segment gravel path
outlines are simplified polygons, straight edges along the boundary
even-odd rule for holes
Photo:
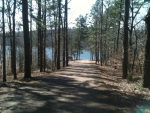
[[[1,87],[0,90],[0,113],[124,113],[121,109],[127,107],[125,103],[124,106],[120,106],[114,101],[114,97],[116,97],[121,96],[114,93],[116,91],[110,90],[110,85],[108,90],[107,86],[108,87],[103,81],[103,79],[107,79],[101,77],[100,70],[96,69],[94,66],[94,62],[90,61],[82,60],[80,61],[71,61],[70,66],[53,73],[48,74],[38,77],[34,80],[29,82],[15,82],[9,83],[11,87]]]

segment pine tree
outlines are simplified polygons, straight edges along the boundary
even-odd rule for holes
[[[58,7],[59,17],[58,30],[58,45],[56,46],[58,46],[57,50],[58,48],[57,53],[58,51],[57,58],[57,69],[60,69],[60,34],[61,32],[60,31],[61,27],[60,29],[61,17],[61,0],[58,0]]]
[[[3,5],[2,9],[2,13],[3,27],[3,82],[6,82],[6,50],[5,46],[6,44],[5,43],[6,39],[5,41],[6,37],[5,32],[5,19],[4,15],[5,7],[4,0],[2,0],[2,5]]]
[[[16,42],[15,35],[16,37],[15,31],[16,33],[15,28],[15,20],[16,6],[16,0],[14,0],[14,5],[13,18],[13,69],[14,79],[17,79],[16,68]]]
[[[147,87],[145,88],[150,87],[150,69],[149,71],[150,65],[150,7],[149,10],[145,18],[145,20],[147,31],[147,38],[145,48],[145,56],[144,65],[143,80],[143,87]]]
[[[124,28],[124,37],[123,44],[124,50],[123,57],[124,55],[123,60],[123,66],[122,69],[123,67],[123,71],[122,78],[125,79],[126,79],[128,75],[128,27],[129,13],[130,0],[125,0],[125,13]]]
[[[30,54],[31,54],[30,51],[30,42],[29,33],[28,18],[28,0],[22,0],[22,11],[23,21],[23,25],[24,39],[24,45],[25,59],[25,67],[24,65],[25,70],[24,74],[24,78],[31,78],[31,64],[30,59],[31,61],[30,57],[31,59]]]

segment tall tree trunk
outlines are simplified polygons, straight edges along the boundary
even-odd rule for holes
[[[101,9],[102,7],[101,12],[101,33],[100,46],[100,54],[101,66],[103,65],[103,45],[102,40],[103,42],[103,35],[102,37],[103,33],[103,24],[102,26],[103,20],[103,0],[102,1],[101,7],[102,5]]]
[[[43,70],[43,44],[42,35],[42,31],[41,28],[42,30],[41,26],[42,22],[41,24],[41,17],[42,19],[41,14],[41,0],[38,0],[38,65],[40,68],[40,72],[44,71]]]
[[[66,47],[65,49],[66,43],[66,31],[65,27],[66,29],[65,22],[66,21],[64,17],[64,22],[63,35],[63,67],[65,67],[66,63],[65,59],[66,61],[65,56],[65,51]]]
[[[58,6],[59,10],[58,8],[59,12],[59,19],[58,32],[58,47],[57,50],[58,48],[57,61],[57,69],[60,69],[60,32],[61,34],[60,30],[61,16],[61,0],[58,0]]]
[[[44,72],[43,71],[44,61],[43,63],[44,59],[44,53],[43,55],[44,51],[44,43],[43,36],[44,30],[43,30],[41,25],[42,23],[41,9],[42,2],[41,4],[42,1],[40,0],[40,5],[39,3],[40,7],[40,12],[38,13],[40,13],[39,17],[40,15],[39,25],[40,27],[39,28],[41,32],[40,35],[41,33],[40,40],[40,72]]]
[[[44,30],[44,45],[43,43],[44,47],[44,62],[43,60],[44,66],[44,71],[45,73],[46,65],[46,36],[47,38],[46,31],[46,0],[45,0],[45,4],[44,17],[44,22],[43,23],[45,27]]]
[[[128,60],[129,58],[128,62],[129,60],[129,65],[131,65],[131,67],[133,67],[131,63],[131,61],[132,63],[134,59],[133,52],[133,44],[132,37],[133,31],[134,25],[133,27],[134,21],[134,11],[133,4],[133,0],[131,2],[131,26],[129,32],[129,56]],[[132,78],[132,70],[133,72],[132,68],[129,68],[128,69],[131,76],[131,80]]]
[[[117,38],[117,40],[116,44],[117,42],[116,47],[117,45],[116,50],[116,54],[118,52],[119,44],[120,32],[120,27],[121,21],[119,20],[118,23]],[[123,0],[121,0],[120,7],[119,6],[120,11],[119,14],[119,18],[120,20],[121,18],[122,14],[121,16],[122,10],[121,12],[122,8],[122,4]]]
[[[22,10],[23,20],[23,24],[24,38],[24,45],[25,49],[24,47],[25,57],[25,66],[24,69],[25,67],[24,71],[25,69],[24,78],[31,78],[31,66],[30,57],[31,59],[30,54],[30,42],[29,33],[28,18],[28,0],[22,0]]]
[[[136,60],[136,55],[137,55],[137,47],[138,47],[138,36],[137,36],[136,30],[135,30],[135,36],[136,36],[136,45],[134,50],[134,54],[133,53],[132,70],[131,70],[131,75],[133,75],[133,70],[134,70],[135,60]],[[132,76],[131,76],[132,77]],[[132,79],[132,78],[131,79]]]
[[[97,35],[96,33],[95,40],[95,53],[96,65],[98,62],[98,47],[97,44],[98,46],[97,42],[98,43],[97,39]]]
[[[11,10],[10,5],[10,1],[8,1],[8,7],[7,5],[8,11],[8,13],[9,17],[8,15],[9,21],[9,25],[10,39],[10,43],[11,57],[11,71],[13,74],[13,45],[12,34],[12,30],[11,23],[12,25],[11,20],[11,15],[10,8]]]
[[[128,74],[128,26],[129,12],[130,0],[125,0],[125,13],[124,28],[124,36],[123,45],[124,49],[123,58],[124,56],[123,61],[123,67],[122,65],[123,71],[122,78],[125,79],[127,78]]]
[[[65,42],[66,46],[66,66],[68,66],[68,55],[69,57],[68,50],[68,0],[65,0],[65,19],[66,25],[65,26],[66,30],[64,31],[66,31],[65,36],[66,34],[66,44]]]
[[[150,7],[149,10],[145,18],[145,20],[147,31],[147,37],[145,49],[145,56],[144,65],[144,69],[143,72],[144,70],[143,75],[143,87],[147,88],[150,87],[150,69],[149,71],[150,65]]]
[[[6,82],[6,56],[5,58],[6,54],[5,41],[6,36],[5,33],[5,21],[4,17],[5,19],[4,15],[5,7],[4,0],[2,0],[2,6],[3,4],[2,10],[2,14],[3,28],[3,82]]]
[[[42,36],[41,23],[42,25],[41,20],[41,0],[38,0],[38,65],[40,68],[40,72],[44,71],[43,70],[43,40]]]
[[[80,60],[81,47],[81,28],[78,29],[80,29],[79,31],[79,35],[78,48],[78,59]],[[81,24],[80,23],[80,25],[81,25]]]
[[[37,38],[38,36],[38,66],[40,69],[40,43],[41,33],[40,24],[39,24],[41,20],[41,9],[40,2],[41,4],[40,0],[38,0],[38,14],[37,21],[38,33]]]
[[[98,34],[96,30],[95,36],[95,62],[97,65],[98,61]],[[96,19],[96,28],[97,30],[97,24],[98,24]]]
[[[57,66],[57,53],[58,55],[57,47],[58,49],[57,44],[57,32],[56,34],[57,28],[57,17],[58,16],[54,15],[55,27],[54,36],[55,34],[54,38],[55,36],[55,51],[54,56],[55,66]]]
[[[16,6],[16,0],[14,0],[14,5],[13,18],[13,69],[14,79],[17,79],[16,68],[16,40],[15,35],[16,37],[15,31],[16,33],[15,28],[15,20]]]
[[[54,12],[54,27],[55,25],[54,32],[54,37],[55,43],[54,46],[55,44],[54,51],[54,56],[55,68],[57,65],[57,38],[56,34],[57,26],[57,16],[54,6],[55,8],[55,0],[53,0],[53,6],[54,10],[53,8]]]
[[[30,38],[31,50],[30,49],[31,55],[31,66],[32,64],[32,17],[31,15],[30,18]],[[32,15],[32,0],[29,2],[31,3],[30,14]]]
[[[52,37],[52,63],[54,60],[54,48],[53,35],[53,28],[51,27],[50,35],[51,34],[50,36]]]

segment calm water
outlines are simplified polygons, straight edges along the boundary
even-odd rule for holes
[[[80,53],[80,59],[90,59],[90,52],[86,50],[84,50],[83,50],[81,55]],[[52,49],[50,48],[46,48],[46,53],[49,58],[53,57],[52,56]]]
[[[86,50],[84,50],[83,50],[81,55],[80,53],[80,59],[90,59],[90,52]],[[52,49],[50,48],[46,48],[46,55],[49,57],[47,58],[52,58]],[[8,46],[6,46],[6,53],[9,57],[10,55],[10,47]],[[35,54],[36,53],[38,49],[37,48],[33,48],[33,54]],[[0,49],[0,54],[2,51],[2,49]],[[24,51],[22,47],[22,53]]]
[[[84,53],[82,54],[80,54],[80,59],[90,59],[90,52],[85,50],[81,51]]]

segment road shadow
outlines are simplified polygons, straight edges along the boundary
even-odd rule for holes
[[[119,91],[117,86],[114,86],[110,84],[106,84],[103,80],[106,80],[110,82],[116,82],[114,81],[103,77],[99,74],[98,70],[94,70],[92,65],[81,64],[78,67],[76,63],[75,65],[71,65],[71,66],[57,72],[53,73],[50,75],[46,75],[42,77],[38,77],[34,80],[29,82],[10,82],[10,88],[1,88],[0,95],[0,112],[9,113],[125,113],[127,112],[132,113],[136,113],[135,107],[138,102],[139,98],[143,101],[150,105],[147,101],[143,99],[143,95],[133,95],[124,93]],[[93,70],[96,73],[88,73]],[[77,67],[78,71],[75,71]],[[115,90],[109,90],[113,88]],[[63,71],[67,71],[66,73]],[[82,71],[83,73],[79,72]]]

